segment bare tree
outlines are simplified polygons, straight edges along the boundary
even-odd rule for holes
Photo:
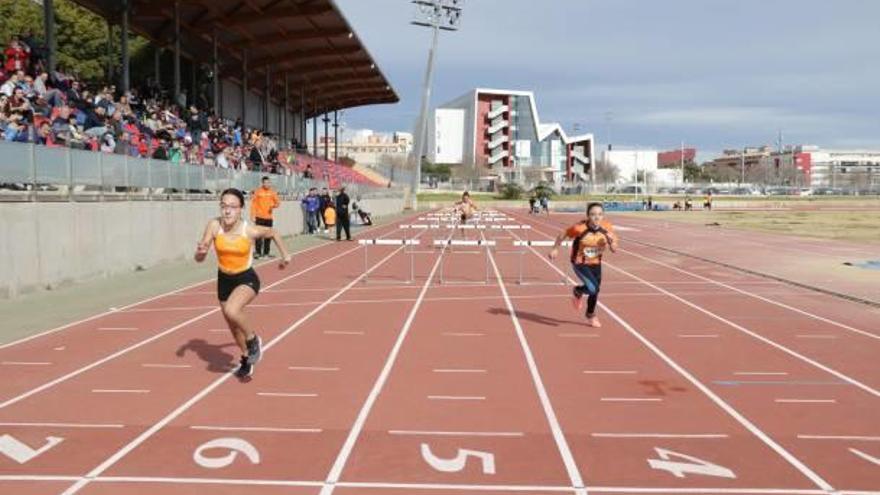
[[[619,169],[614,164],[608,163],[604,160],[596,160],[596,178],[597,182],[602,183],[605,189],[607,191],[609,183],[615,183],[619,176]]]

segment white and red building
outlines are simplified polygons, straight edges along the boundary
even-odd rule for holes
[[[505,180],[518,180],[523,177],[537,178],[558,184],[575,181],[590,181],[595,171],[593,165],[595,153],[593,135],[588,133],[570,137],[558,123],[543,123],[539,120],[534,92],[476,88],[453,100],[436,108],[429,119],[427,157],[434,163],[443,163],[475,168],[479,175],[497,176]]]

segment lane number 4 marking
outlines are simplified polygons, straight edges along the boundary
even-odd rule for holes
[[[667,471],[678,478],[685,478],[686,474],[690,474],[728,478],[732,479],[736,477],[735,473],[731,470],[727,468],[696,457],[657,447],[654,448],[660,459],[648,459],[649,466],[654,469]]]

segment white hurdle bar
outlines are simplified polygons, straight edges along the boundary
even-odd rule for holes
[[[444,240],[434,240],[432,244],[436,247],[450,246],[450,253],[453,246],[470,246],[482,248],[485,253],[485,264],[486,268],[484,280],[478,281],[464,281],[462,280],[456,281],[445,278],[444,264],[446,256],[441,252],[438,284],[469,285],[488,285],[490,282],[490,267],[491,263],[489,249],[496,246],[496,242],[492,240],[478,239],[480,240],[464,240],[446,239]]]
[[[416,246],[421,244],[420,240],[416,239],[359,239],[358,244],[363,246],[364,256],[364,269],[362,283],[387,284],[411,284],[415,282],[414,255],[413,250],[407,251],[405,246]],[[404,246],[404,254],[409,254],[410,260],[410,269],[408,279],[402,282],[398,281],[369,281],[369,256],[368,252],[370,246]]]
[[[553,247],[556,241],[548,240],[514,240],[513,246],[522,248],[519,264],[517,283],[519,285],[567,285],[567,279],[562,275],[559,282],[527,282],[524,273],[524,259],[528,247]],[[570,247],[573,241],[563,241],[560,246]]]

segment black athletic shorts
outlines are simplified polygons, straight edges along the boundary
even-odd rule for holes
[[[242,273],[231,275],[218,270],[217,292],[219,301],[225,302],[237,286],[244,285],[248,285],[257,295],[260,290],[260,281],[258,275],[252,267]]]
[[[460,220],[462,224],[466,223],[468,218],[467,214],[463,213],[462,213],[460,217]]]

